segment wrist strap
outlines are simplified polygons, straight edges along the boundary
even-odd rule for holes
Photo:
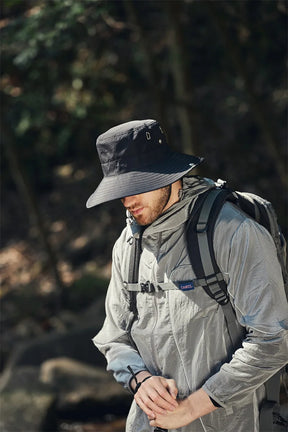
[[[144,382],[150,378],[151,378],[152,375],[145,377],[141,382],[137,382],[136,386],[134,390],[134,394],[136,394],[140,387]]]
[[[127,368],[130,372],[132,374],[132,378],[135,380],[136,384],[136,386],[134,390],[132,390],[134,394],[136,394],[140,387],[144,382],[150,378],[151,378],[152,375],[150,375],[146,377],[140,382],[138,382],[136,374],[134,373],[131,367],[132,366],[128,366]],[[131,388],[131,385],[130,386]]]

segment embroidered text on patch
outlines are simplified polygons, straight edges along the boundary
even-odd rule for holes
[[[193,290],[194,288],[194,286],[193,281],[188,281],[190,282],[180,282],[178,283],[179,289],[181,289],[183,291]]]

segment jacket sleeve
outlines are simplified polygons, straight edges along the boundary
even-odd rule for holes
[[[131,374],[127,368],[129,364],[135,374],[142,370],[146,370],[145,365],[138,352],[134,346],[129,334],[129,327],[133,316],[129,309],[128,291],[124,288],[120,270],[120,263],[117,255],[120,239],[118,239],[113,249],[112,272],[111,278],[106,297],[106,302],[105,306],[106,312],[106,318],[102,328],[98,334],[93,338],[93,342],[100,351],[106,357],[107,363],[107,370],[112,371],[116,380],[126,388],[130,390],[129,383],[131,379]]]
[[[221,236],[223,242],[224,231],[229,232],[229,227],[225,225],[219,228],[217,241],[218,249],[216,256],[221,269],[229,275],[228,289],[231,301],[236,313],[239,323],[246,328],[246,337],[241,346],[234,354],[230,362],[224,364],[218,372],[207,380],[203,387],[206,392],[223,407],[228,409],[234,404],[242,401],[286,364],[288,357],[288,310],[281,269],[277,257],[273,240],[269,233],[261,226],[252,220],[244,218],[230,238],[230,247],[221,247]]]

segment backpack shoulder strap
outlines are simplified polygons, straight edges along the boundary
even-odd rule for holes
[[[210,190],[203,195],[200,195],[194,207],[196,211],[192,213],[190,220],[188,222],[186,235],[188,252],[191,264],[197,279],[201,281],[203,288],[211,298],[215,299],[220,304],[224,304],[228,303],[229,299],[227,295],[227,288],[221,272],[216,261],[213,244],[214,227],[219,213],[224,203],[232,193],[227,189],[214,188]]]
[[[221,305],[224,314],[227,327],[232,344],[235,349],[239,347],[240,337],[239,325],[237,324],[234,310],[229,300],[227,289],[227,285],[216,261],[213,243],[213,238],[215,223],[220,211],[227,200],[231,201],[235,200],[233,193],[229,189],[223,188],[214,188],[205,193],[204,196],[199,195],[200,206],[198,201],[195,205],[196,212],[192,211],[192,215],[188,223],[186,237],[187,235],[187,245],[189,257],[192,267],[197,279],[207,294]]]
[[[139,267],[140,259],[142,251],[141,245],[142,235],[142,231],[139,237],[134,237],[130,245],[131,249],[130,254],[129,270],[128,277],[128,283],[131,284],[138,283],[139,275]],[[137,293],[134,291],[129,291],[129,308],[132,313],[134,317],[133,321],[137,318],[138,314],[136,297]]]

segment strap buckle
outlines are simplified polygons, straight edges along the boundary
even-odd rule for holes
[[[143,293],[152,293],[156,291],[154,284],[149,281],[144,282],[146,283],[140,283],[141,291]]]

